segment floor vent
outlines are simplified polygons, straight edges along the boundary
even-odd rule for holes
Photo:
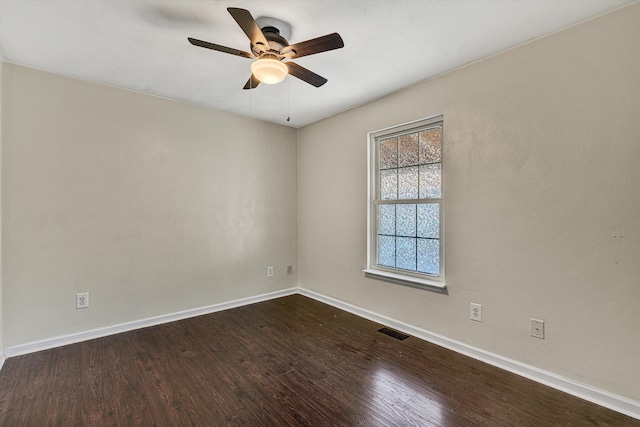
[[[395,330],[385,327],[382,328],[378,330],[378,331],[395,338],[399,340],[403,340],[407,338],[409,338],[410,335],[405,334]]]

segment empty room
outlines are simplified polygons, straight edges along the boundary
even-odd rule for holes
[[[640,0],[381,0],[377,1],[265,0],[0,0],[0,177],[1,181],[0,324],[0,426],[640,426]]]

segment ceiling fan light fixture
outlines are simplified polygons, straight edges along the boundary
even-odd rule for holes
[[[288,73],[288,68],[285,64],[278,60],[269,58],[263,58],[255,61],[251,64],[251,70],[254,76],[261,82],[267,84],[276,84],[282,82]]]
[[[251,53],[189,37],[188,40],[192,45],[242,57],[252,59],[257,58],[251,65],[252,74],[242,90],[255,89],[261,82],[268,84],[278,84],[289,74],[315,87],[320,87],[326,83],[327,79],[291,61],[285,63],[281,61],[300,58],[344,47],[344,43],[339,33],[334,33],[290,45],[286,38],[290,33],[291,27],[282,21],[272,18],[257,18],[262,22],[262,26],[256,21],[248,10],[234,7],[227,7],[228,11],[250,41]]]

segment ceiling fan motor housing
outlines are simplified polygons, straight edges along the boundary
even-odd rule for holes
[[[271,54],[280,58],[282,57],[281,53],[283,48],[289,45],[288,41],[282,36],[281,36],[278,28],[270,26],[267,26],[260,29],[269,43],[269,46],[265,47],[258,45],[251,44],[251,50],[254,55],[260,57],[266,54]]]

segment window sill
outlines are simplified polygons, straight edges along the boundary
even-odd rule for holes
[[[443,283],[425,279],[388,272],[380,270],[370,269],[363,270],[366,277],[375,279],[418,288],[441,293],[445,291],[446,285]]]

